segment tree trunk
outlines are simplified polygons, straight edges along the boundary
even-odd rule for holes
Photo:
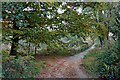
[[[120,35],[119,37],[120,33],[119,31],[118,34],[118,51],[120,51]]]
[[[28,50],[28,55],[30,52],[30,43],[27,44],[29,44],[28,47],[29,47]]]
[[[35,45],[35,56],[36,54],[37,47]]]
[[[101,48],[103,45],[102,38],[99,36],[99,41],[100,39]]]
[[[14,32],[13,37],[11,48],[10,55],[17,55],[17,51],[19,38],[18,34],[15,34]],[[13,28],[14,30],[18,30],[19,28],[20,27],[16,26],[16,23],[14,19],[13,24]]]
[[[19,40],[18,37],[15,36],[18,34],[14,34],[16,35],[13,35],[13,39],[11,49],[10,55],[16,55],[17,53],[18,41]]]
[[[110,36],[107,36],[106,41],[106,48],[109,49],[109,45],[107,44],[110,44],[109,37]]]

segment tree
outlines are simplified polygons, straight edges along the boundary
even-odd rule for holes
[[[116,39],[117,40],[119,32],[119,16],[118,18],[119,12],[119,5],[120,7],[119,3],[108,2],[110,3],[105,3],[104,7],[106,7],[104,9],[100,11],[102,15],[101,14],[100,19],[102,22],[106,27],[108,31],[108,32],[113,34],[113,36],[112,36],[114,40]],[[106,45],[107,43],[106,47],[108,47],[109,42],[110,44],[109,37],[107,34]]]
[[[17,53],[18,46],[19,42],[19,40],[24,40],[28,43],[32,43],[33,44],[37,47],[40,43],[44,43],[47,44],[47,48],[48,46],[49,48],[52,43],[56,43],[60,44],[63,43],[58,40],[62,37],[68,36],[67,35],[69,34],[73,36],[77,36],[76,35],[80,38],[81,36],[84,40],[87,36],[93,35],[93,33],[99,34],[101,37],[101,33],[99,33],[99,32],[101,28],[101,32],[105,26],[101,23],[97,23],[94,15],[96,14],[95,10],[100,9],[96,7],[100,6],[99,5],[99,3],[92,3],[92,5],[89,3],[84,3],[76,2],[72,3],[68,2],[64,4],[60,2],[46,2],[48,3],[42,2],[30,2],[26,3],[22,2],[16,2],[6,3],[6,2],[2,4],[2,9],[3,17],[2,15],[3,23],[3,40],[8,41],[12,43],[10,55],[16,55]],[[64,13],[61,14],[56,11],[60,8],[65,10]],[[76,9],[79,9],[77,8],[82,8],[82,14],[77,12]],[[101,26],[102,26],[100,29],[98,28]],[[50,16],[51,18],[47,17]],[[95,28],[92,27],[95,26]],[[100,8],[101,10],[101,7]]]
[[[46,28],[43,28],[45,24],[44,24],[47,19],[48,19],[46,14],[49,9],[47,9],[46,5],[50,4],[48,3],[41,3],[43,2],[38,3],[34,2],[36,3],[26,3],[14,2],[8,3],[10,2],[6,3],[6,2],[2,4],[2,11],[3,17],[2,15],[3,23],[3,40],[8,40],[12,43],[10,55],[16,55],[17,53],[18,44],[19,40],[27,40],[25,41],[37,44],[41,42],[45,42],[43,40],[42,32],[43,34],[46,30]],[[25,8],[29,8],[33,10],[29,10],[25,11],[24,9],[27,9]],[[37,23],[38,25],[38,23],[42,25],[38,28]],[[36,36],[34,35],[38,35],[39,34],[42,36]],[[43,21],[41,20],[42,18],[43,20]],[[43,10],[46,9],[45,11]],[[41,41],[38,41],[39,40]]]

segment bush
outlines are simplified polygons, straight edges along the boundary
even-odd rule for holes
[[[100,61],[96,60],[97,56],[101,54],[101,49],[100,51],[98,47],[95,48],[91,50],[90,50],[88,54],[84,56],[83,60],[82,58],[83,65],[87,70],[91,76],[95,77],[96,75],[95,74],[97,73],[98,65]]]
[[[105,79],[114,80],[112,79],[117,80],[120,78],[119,74],[120,76],[120,58],[119,45],[118,47],[116,42],[116,45],[102,54],[99,56],[98,56],[97,60],[101,60],[101,61],[98,66],[98,77],[105,78]]]
[[[111,49],[108,49],[104,47],[100,48],[99,46],[95,46],[97,47],[89,51],[90,52],[86,55],[85,56],[82,61],[83,61],[83,64],[84,66],[88,71],[91,75],[92,76],[98,77],[99,78],[103,78],[109,80],[118,80],[120,77],[119,78],[120,72],[120,58],[119,45],[118,47],[116,43]]]
[[[2,72],[3,78],[34,78],[34,76],[40,72],[40,66],[41,68],[44,64],[42,62],[39,64],[42,64],[38,67],[34,65],[36,65],[34,59],[34,57],[30,56],[21,57],[20,55],[17,59],[16,59],[12,57],[12,58],[8,55],[4,56],[3,57],[3,58],[7,58],[3,61],[2,65],[3,71]]]

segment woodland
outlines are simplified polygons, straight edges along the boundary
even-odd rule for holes
[[[77,71],[76,66],[82,62],[82,66],[88,74],[90,76],[93,78],[101,78],[107,80],[118,80],[120,77],[120,20],[120,2],[2,2],[2,20],[1,18],[2,26],[1,30],[2,32],[2,47],[0,52],[2,61],[1,62],[1,66],[2,70],[1,74],[2,78],[45,78],[49,77],[42,76],[41,72],[45,72],[44,70],[48,69],[48,72],[45,73],[52,76],[48,78],[77,78],[73,74],[70,76],[67,75],[68,73],[64,71],[64,67],[59,66],[57,62],[61,62],[63,65],[62,60],[64,60],[67,62],[64,64],[75,63],[75,71],[72,70],[76,75],[81,76],[80,78],[85,75],[80,74],[81,71]],[[66,77],[61,76],[57,77],[58,74],[52,75],[54,72],[49,73],[50,66],[47,66],[50,61],[53,62],[53,65],[56,65],[62,69],[66,75]],[[68,59],[68,57],[72,57],[76,55],[81,55],[84,57],[82,58],[75,57],[75,58]],[[73,68],[68,68],[69,72]],[[73,65],[69,65],[66,67],[70,67]],[[94,49],[89,47],[94,46]],[[79,63],[79,59],[81,60]],[[89,77],[84,77],[87,78]]]

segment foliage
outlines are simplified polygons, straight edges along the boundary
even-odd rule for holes
[[[98,65],[100,61],[96,60],[96,57],[101,54],[101,49],[100,51],[98,47],[97,47],[93,49],[88,52],[89,53],[85,55],[82,61],[83,63],[83,65],[87,70],[91,76],[96,77],[96,73],[98,68]]]
[[[18,48],[18,43],[19,45],[23,45],[24,44],[19,44],[19,40],[24,40],[33,44],[36,46],[40,43],[47,43],[48,46],[49,41],[47,40],[51,40],[53,37],[53,33],[49,31],[45,25],[49,26],[48,25],[50,21],[51,22],[47,16],[49,15],[48,12],[53,13],[53,11],[56,12],[53,10],[56,10],[56,7],[60,5],[58,4],[62,4],[60,3],[52,3],[34,2],[30,3],[32,2],[25,3],[27,2],[3,2],[2,5],[2,13],[5,15],[2,15],[3,23],[2,27],[3,31],[2,35],[3,39],[1,40],[6,41],[10,41],[8,42],[12,43],[11,52],[11,54],[15,55],[17,51],[16,51]],[[23,9],[28,9],[28,7],[33,10],[25,10]],[[52,7],[52,11],[50,8],[50,7]],[[49,6],[49,9],[48,7],[45,6]],[[51,14],[52,17],[53,14]],[[40,36],[35,36],[38,35]],[[56,38],[55,36],[54,38]]]
[[[20,43],[20,40],[28,44],[30,44],[34,45],[35,49],[35,53],[40,53],[36,51],[36,47],[40,47],[40,44],[46,44],[47,48],[47,51],[45,51],[45,54],[50,54],[55,55],[53,54],[63,55],[68,54],[73,55],[84,50],[88,48],[85,38],[89,36],[93,39],[94,39],[99,36],[103,38],[104,38],[105,41],[107,46],[108,40],[108,36],[109,32],[112,32],[115,37],[115,41],[119,33],[119,11],[118,13],[119,7],[118,9],[119,5],[118,3],[103,3],[97,2],[93,3],[79,2],[64,2],[66,3],[58,2],[3,2],[2,5],[2,24],[3,22],[2,29],[3,33],[2,34],[2,38],[3,42],[7,42],[11,43],[11,48],[10,55],[16,55],[14,56],[21,55],[28,55],[30,49],[30,45],[28,48],[25,48],[26,46],[24,44]],[[92,53],[87,55],[86,54],[85,59],[87,58],[91,60],[93,62],[88,62],[87,67],[88,65],[90,70],[94,72],[99,72],[100,70],[104,70],[99,73],[99,77],[109,78],[111,77],[112,78],[118,76],[119,63],[119,49],[116,47],[112,47],[114,48],[107,50],[108,51],[104,52],[107,49],[105,48],[100,51],[96,52],[94,50],[89,53]],[[33,58],[25,57],[21,57],[19,56],[16,60],[13,56],[8,56],[8,52],[3,50],[2,49],[3,55],[3,72],[4,77],[22,77],[20,78],[33,77],[37,72],[37,70],[36,70],[41,62],[39,63],[34,62],[34,60],[30,60]],[[68,49],[69,43],[73,47],[74,45],[81,46],[81,49],[77,51]],[[22,49],[18,50],[19,46],[24,46],[22,48],[26,49],[22,51],[21,52]],[[59,40],[62,38],[66,38],[67,43],[63,41]],[[63,13],[58,13],[58,9],[64,10]],[[77,9],[81,9],[81,13],[77,11]],[[26,53],[27,50],[25,50],[29,48],[28,53]],[[95,58],[95,57],[99,57],[100,58]],[[98,48],[94,49],[97,50]],[[27,9],[30,8],[30,10]],[[99,65],[99,70],[98,68]]]
[[[98,66],[100,66],[98,68],[99,74],[98,72],[99,77],[104,78],[111,80],[114,80],[112,79],[116,80],[120,78],[119,74],[120,75],[119,71],[120,73],[120,52],[118,51],[119,49],[119,47],[116,42],[115,46],[105,52],[99,56],[98,55],[98,60],[102,60],[101,61]]]
[[[107,3],[105,4],[106,9],[104,10],[104,13],[105,15],[103,15],[103,17],[102,17],[104,19],[104,23],[106,27],[109,30],[109,32],[112,32],[113,33],[113,36],[112,36],[113,38],[117,38],[120,32],[119,32],[119,29],[120,27],[119,27],[120,26],[120,22],[118,21],[119,20],[119,9],[120,9],[120,2],[117,3],[112,3],[112,2],[111,3]],[[105,16],[106,15],[106,16]]]
[[[41,67],[45,67],[44,66],[45,63],[40,61],[38,62],[40,63],[36,63],[35,59],[34,61],[32,56],[19,57],[21,56],[19,56],[16,60],[13,56],[12,58],[8,55],[3,55],[3,60],[4,58],[2,65],[3,71],[2,72],[3,78],[34,78],[34,76],[40,72]],[[39,67],[38,65],[39,64]]]
[[[120,77],[119,78],[120,72],[119,74],[120,70],[120,60],[119,47],[117,43],[116,41],[116,43],[112,48],[108,49],[104,48],[104,47],[100,49],[100,47],[98,46],[94,49],[90,51],[87,55],[86,54],[83,60],[82,59],[83,63],[83,64],[90,74],[92,74],[92,76],[95,76],[101,78],[112,80],[115,79],[113,80],[118,80]]]
[[[84,51],[90,47],[90,46],[94,44],[89,45],[89,46],[86,44],[82,45],[82,47],[78,50],[74,50],[74,49],[69,51],[71,52],[69,54],[72,56],[79,53]]]
[[[52,43],[56,43],[62,46],[63,45],[67,45],[63,43],[58,40],[62,37],[66,37],[69,34],[73,36],[77,36],[79,39],[80,37],[84,38],[88,36],[93,36],[94,33],[97,32],[97,34],[102,34],[98,32],[101,30],[97,27],[104,26],[104,24],[100,23],[99,24],[95,21],[96,19],[94,15],[97,13],[93,11],[99,9],[101,10],[102,9],[100,6],[101,3],[92,3],[92,5],[89,4],[91,3],[85,3],[75,2],[73,3],[67,2],[64,4],[60,2],[27,2],[29,3],[21,2],[13,2],[9,3],[4,2],[3,4],[2,2],[2,13],[5,15],[2,15],[3,25],[2,27],[3,31],[3,41],[8,41],[12,43],[11,51],[10,53],[11,55],[15,55],[17,52],[16,50],[19,48],[18,45],[22,45],[24,44],[20,44],[19,41],[22,40],[26,41],[27,43],[31,43],[36,46],[39,46],[40,43],[44,43],[47,44],[47,48],[48,46],[49,48]],[[58,8],[65,10],[63,14],[58,13]],[[78,13],[76,9],[80,8],[82,9],[82,13]],[[29,8],[32,10],[24,10],[27,9]],[[51,18],[47,17],[50,16],[51,16]],[[91,12],[92,9],[92,14]],[[94,28],[92,27],[95,26]],[[104,4],[103,2],[102,4]],[[83,10],[82,8],[83,6]],[[20,14],[17,14],[18,13]]]
[[[70,55],[71,56],[81,52],[89,48],[92,44],[91,45],[83,44],[82,44],[80,48],[76,49],[77,48],[62,48],[61,50],[61,47],[55,48],[47,48],[50,49],[46,51],[48,52],[44,53],[45,56],[45,54],[54,55],[58,55],[69,56]],[[79,47],[78,45],[77,47]],[[40,54],[42,54],[41,52]]]

